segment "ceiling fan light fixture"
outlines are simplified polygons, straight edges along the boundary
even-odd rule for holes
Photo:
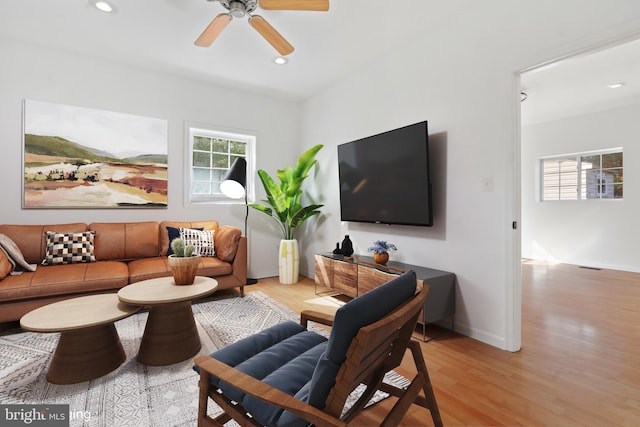
[[[283,57],[293,52],[294,48],[283,36],[262,17],[252,13],[259,7],[274,10],[292,10],[325,11],[329,10],[329,0],[206,0],[210,2],[219,2],[228,12],[217,16],[209,25],[195,42],[196,46],[209,47],[231,19],[248,17],[248,23]],[[107,0],[89,0],[93,1],[109,1]],[[280,62],[280,66],[287,62]]]
[[[236,18],[241,18],[245,16],[247,10],[245,4],[240,1],[231,1],[229,4],[229,11],[230,15]]]

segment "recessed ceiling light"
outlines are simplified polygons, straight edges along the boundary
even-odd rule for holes
[[[280,56],[278,56],[273,59],[273,62],[278,65],[284,65],[288,63],[288,59],[286,57]]]
[[[111,14],[116,13],[117,10],[114,4],[109,1],[105,0],[90,0],[89,2],[96,8],[102,12]]]
[[[620,82],[612,84],[605,86],[608,88],[612,89],[616,89],[621,87],[627,84],[625,83],[627,82]]]

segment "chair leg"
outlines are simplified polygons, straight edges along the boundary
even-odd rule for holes
[[[208,397],[210,385],[209,380],[208,374],[203,368],[200,373],[199,390],[198,413],[198,427],[215,426],[214,422],[207,416],[208,402]]]
[[[415,364],[419,374],[424,375],[424,382],[423,389],[434,424],[437,427],[443,426],[443,424],[436,400],[430,380],[424,358],[421,349],[420,344],[416,341],[411,340],[408,345],[412,353]]]
[[[418,373],[409,386],[395,404],[380,425],[380,427],[393,427],[398,425],[411,406],[414,402],[424,384],[424,376]]]

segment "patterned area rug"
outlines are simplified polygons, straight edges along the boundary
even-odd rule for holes
[[[192,359],[165,367],[147,367],[136,362],[136,355],[144,329],[147,313],[140,313],[115,323],[128,359],[119,368],[105,376],[91,381],[70,385],[50,385],[45,378],[47,368],[58,339],[58,334],[21,333],[0,337],[0,403],[70,404],[71,426],[157,427],[168,426],[196,426],[198,391],[198,376],[192,369]],[[193,304],[193,310],[202,343],[200,354],[207,354],[265,328],[286,320],[298,321],[299,316],[284,306],[260,292],[250,292],[243,299],[233,295],[223,296],[215,300]],[[386,380],[400,386],[409,382],[398,374],[390,377]],[[211,415],[220,410],[211,401],[210,407]],[[386,398],[382,394],[374,396],[373,402]]]

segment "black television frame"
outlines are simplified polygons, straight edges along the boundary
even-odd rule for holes
[[[433,226],[433,202],[429,153],[428,121],[427,120],[338,145],[340,213],[342,221],[396,225],[424,226],[429,227]],[[358,191],[357,186],[372,182],[377,179],[378,185],[370,185],[367,193],[361,196],[361,202],[370,204],[368,209],[373,210],[377,203],[380,211],[376,214],[368,210],[366,214],[356,214],[354,210],[360,208],[353,199]],[[402,151],[392,154],[398,154],[397,158],[389,154],[389,147],[393,144],[403,144]],[[415,199],[420,205],[419,215],[412,216],[408,214],[410,205],[414,205]],[[403,212],[383,213],[398,202],[404,205]],[[395,187],[384,190],[380,189],[380,174],[384,175],[384,183]],[[415,192],[411,192],[402,185],[408,183]],[[415,193],[416,188],[420,189],[422,193]],[[377,174],[371,169],[380,169]],[[424,185],[416,187],[421,181]],[[407,178],[402,178],[403,173]]]

